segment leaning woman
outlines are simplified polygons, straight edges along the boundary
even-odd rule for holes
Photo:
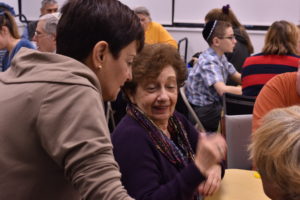
[[[204,196],[212,194],[218,190],[223,173],[223,169],[220,163],[224,157],[226,150],[226,145],[223,138],[219,135],[207,136],[199,136],[199,134],[183,115],[174,111],[177,100],[179,87],[183,85],[186,77],[186,68],[175,48],[167,44],[155,44],[146,46],[133,62],[133,77],[132,81],[126,83],[124,87],[125,92],[130,102],[127,108],[127,114],[118,125],[113,133],[112,139],[114,147],[114,154],[116,159],[119,164],[122,175],[122,181],[129,194],[136,199],[188,200],[200,198],[199,192]]]
[[[0,103],[2,107],[0,111],[0,141],[2,141],[0,149],[0,176],[2,184],[0,184],[0,199],[84,200],[131,200],[121,183],[118,165],[114,159],[111,141],[103,106],[103,101],[111,101],[115,99],[121,87],[127,79],[131,79],[131,64],[133,59],[142,48],[144,43],[144,33],[138,18],[130,8],[116,0],[67,0],[61,10],[62,15],[59,21],[57,31],[57,54],[43,52],[22,48],[15,57],[10,68],[6,71],[0,74]]]

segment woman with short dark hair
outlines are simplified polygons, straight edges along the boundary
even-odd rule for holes
[[[75,200],[84,199],[127,200],[131,199],[122,185],[120,179],[121,175],[117,164],[113,156],[111,141],[103,106],[103,101],[114,100],[124,82],[131,79],[131,65],[134,58],[143,46],[144,42],[144,32],[137,16],[125,5],[116,0],[68,0],[62,9],[62,15],[58,24],[57,37],[57,54],[21,49],[11,66],[6,72],[0,74],[0,103],[2,107],[0,111],[0,140],[4,142],[0,146],[0,159],[1,181],[6,184],[0,184],[0,199],[41,199],[45,200],[62,199]]]

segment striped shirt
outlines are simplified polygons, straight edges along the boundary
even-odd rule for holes
[[[273,77],[278,74],[297,71],[298,67],[298,62],[300,57],[295,55],[265,55],[261,53],[247,58],[244,63],[242,69],[242,89],[243,95],[250,96],[257,96],[264,85]]]
[[[223,54],[221,57],[217,55],[215,51],[211,48],[210,48],[205,51],[199,56],[198,63],[191,70],[188,76],[186,87],[186,94],[189,101],[191,103],[198,106],[203,106],[215,103],[221,104],[221,99],[218,94],[213,85],[218,82],[222,82],[226,83],[228,76],[236,73],[236,70],[232,64],[228,62],[227,58]]]

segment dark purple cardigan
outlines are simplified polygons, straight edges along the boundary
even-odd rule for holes
[[[175,168],[175,166],[166,159],[163,154],[158,151],[151,141],[145,129],[136,122],[133,118],[128,115],[126,115],[120,122],[112,134],[112,141],[114,148],[115,159],[119,164],[122,175],[122,181],[130,196],[138,200],[191,200],[194,193],[201,182],[205,180],[205,178],[196,167],[194,163],[191,163],[186,167],[180,171]],[[184,126],[187,133],[189,141],[194,151],[195,151],[198,138],[198,133],[182,114],[176,113],[180,120]],[[224,169],[222,167],[222,177],[224,173]]]

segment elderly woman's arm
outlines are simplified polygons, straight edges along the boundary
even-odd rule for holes
[[[214,165],[209,171],[207,178],[204,182],[202,182],[198,188],[199,193],[204,196],[208,196],[211,195],[218,190],[221,182],[221,178],[223,178],[225,172],[225,168],[222,161],[222,163]],[[199,134],[197,130],[194,127],[184,116],[179,113],[176,113],[176,116],[180,118],[180,120],[184,126],[188,134],[188,138],[193,149],[195,153],[197,151],[196,150],[198,142]]]
[[[200,172],[194,163],[192,163],[179,172],[174,165],[173,166],[153,144],[145,129],[138,124],[129,116],[125,116],[113,133],[112,141],[114,148],[114,154],[116,159],[119,164],[122,175],[122,181],[129,194],[137,200],[175,200],[182,200],[191,199],[196,191],[198,186],[205,178]]]
[[[198,185],[205,180],[205,176],[200,171],[196,164],[192,162],[179,172],[157,149],[153,144],[148,136],[147,132],[130,117],[127,116],[120,122],[122,126],[118,125],[117,129],[113,132],[113,141],[115,157],[120,166],[122,177],[122,181],[129,194],[136,199],[175,200],[182,200],[191,199],[197,190]],[[206,170],[207,165],[202,168]]]

